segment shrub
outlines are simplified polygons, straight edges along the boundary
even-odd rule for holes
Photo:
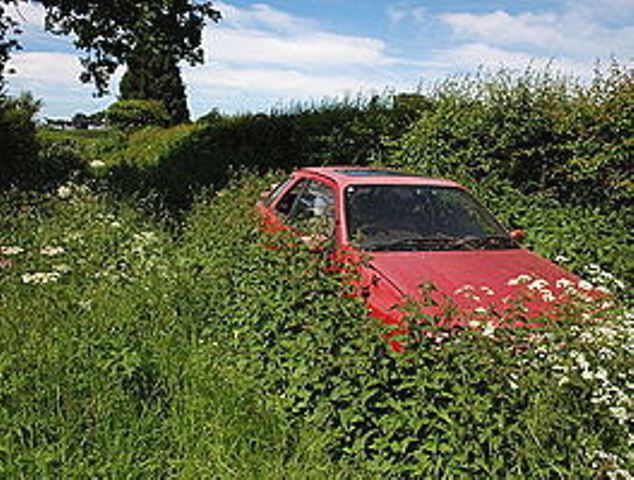
[[[124,130],[132,130],[150,126],[167,126],[170,122],[169,116],[165,108],[161,102],[157,100],[119,100],[108,107],[105,114],[106,121],[110,126]]]
[[[123,180],[132,191],[157,191],[170,206],[185,207],[189,205],[196,191],[202,187],[222,188],[230,177],[229,172],[245,168],[253,168],[262,173],[275,168],[289,169],[298,166],[342,163],[367,165],[372,159],[381,159],[391,147],[386,140],[400,136],[406,125],[419,114],[417,102],[403,100],[396,102],[389,98],[376,98],[368,100],[357,98],[311,106],[302,105],[271,113],[218,118],[213,115],[198,122],[189,135],[169,144],[168,148],[158,150],[151,162],[144,153],[139,163],[133,151],[123,152],[120,157],[127,160],[115,177]],[[129,178],[136,178],[142,185],[129,185]]]
[[[431,175],[468,177],[477,180],[493,175],[508,181],[524,193],[549,191],[562,201],[613,208],[632,203],[627,161],[631,155],[632,107],[633,89],[632,74],[623,68],[614,65],[607,73],[598,72],[592,84],[584,85],[565,77],[555,77],[548,71],[528,71],[520,76],[507,71],[452,79],[439,85],[430,97],[430,109],[401,140],[401,148],[393,160],[399,165],[426,171]]]
[[[136,208],[93,193],[87,186],[68,182],[50,194],[10,192],[0,198],[0,330],[0,432],[0,477],[92,477],[101,475],[145,477],[181,476],[225,478],[310,478],[318,472],[330,479],[336,474],[328,459],[310,443],[312,431],[292,432],[284,418],[261,393],[261,384],[239,367],[235,354],[216,338],[209,337],[209,317],[192,316],[179,298],[182,286],[191,285],[202,278],[189,257],[180,256],[191,249],[174,242],[170,233],[138,214]],[[234,228],[218,216],[199,220],[223,228]],[[248,224],[245,208],[252,196],[239,207],[240,226]]]
[[[36,139],[36,127],[33,119],[42,104],[34,99],[30,94],[24,94],[17,98],[11,98],[0,96],[0,150],[3,154],[0,158],[0,186],[32,180],[37,177],[37,161],[38,145]]]

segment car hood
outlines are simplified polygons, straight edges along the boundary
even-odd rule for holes
[[[440,252],[374,252],[370,261],[370,267],[393,285],[403,295],[419,298],[421,285],[432,282],[439,292],[452,298],[459,304],[465,304],[465,298],[487,304],[496,303],[512,294],[522,282],[526,284],[542,278],[539,288],[546,288],[543,279],[553,288],[564,279],[569,282],[578,282],[578,278],[549,261],[523,248],[502,250],[484,250]]]

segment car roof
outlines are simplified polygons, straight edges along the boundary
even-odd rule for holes
[[[408,173],[395,170],[372,167],[364,167],[345,165],[338,166],[318,167],[305,167],[298,170],[298,173],[306,173],[329,179],[343,187],[350,185],[356,185],[360,184],[367,185],[422,185],[459,188],[464,189],[465,187],[453,181],[445,179],[432,178]]]

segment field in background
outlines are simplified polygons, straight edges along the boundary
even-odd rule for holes
[[[295,108],[266,115],[210,116],[194,124],[167,129],[151,128],[130,132],[39,132],[38,171],[50,176],[20,188],[7,188],[0,201],[0,390],[0,476],[13,477],[169,476],[234,478],[519,477],[630,478],[632,470],[632,342],[631,291],[633,267],[631,161],[634,113],[632,78],[615,70],[586,87],[534,71],[517,78],[504,74],[447,81],[428,96],[406,95],[382,99],[359,99]],[[517,356],[512,348],[535,340],[463,331],[440,350],[424,339],[404,357],[385,350],[382,327],[370,323],[359,301],[342,294],[340,281],[323,271],[328,259],[305,251],[264,249],[250,209],[259,193],[285,172],[303,164],[377,164],[464,181],[508,226],[526,229],[528,245],[620,297],[598,325],[589,320],[594,310],[577,304],[558,327],[549,328],[540,344]]]

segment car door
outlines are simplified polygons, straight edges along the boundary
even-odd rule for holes
[[[275,209],[283,218],[284,223],[296,231],[303,240],[312,245],[324,242],[334,237],[335,232],[336,216],[335,193],[333,188],[325,183],[315,179],[304,178],[288,190],[276,204]]]

